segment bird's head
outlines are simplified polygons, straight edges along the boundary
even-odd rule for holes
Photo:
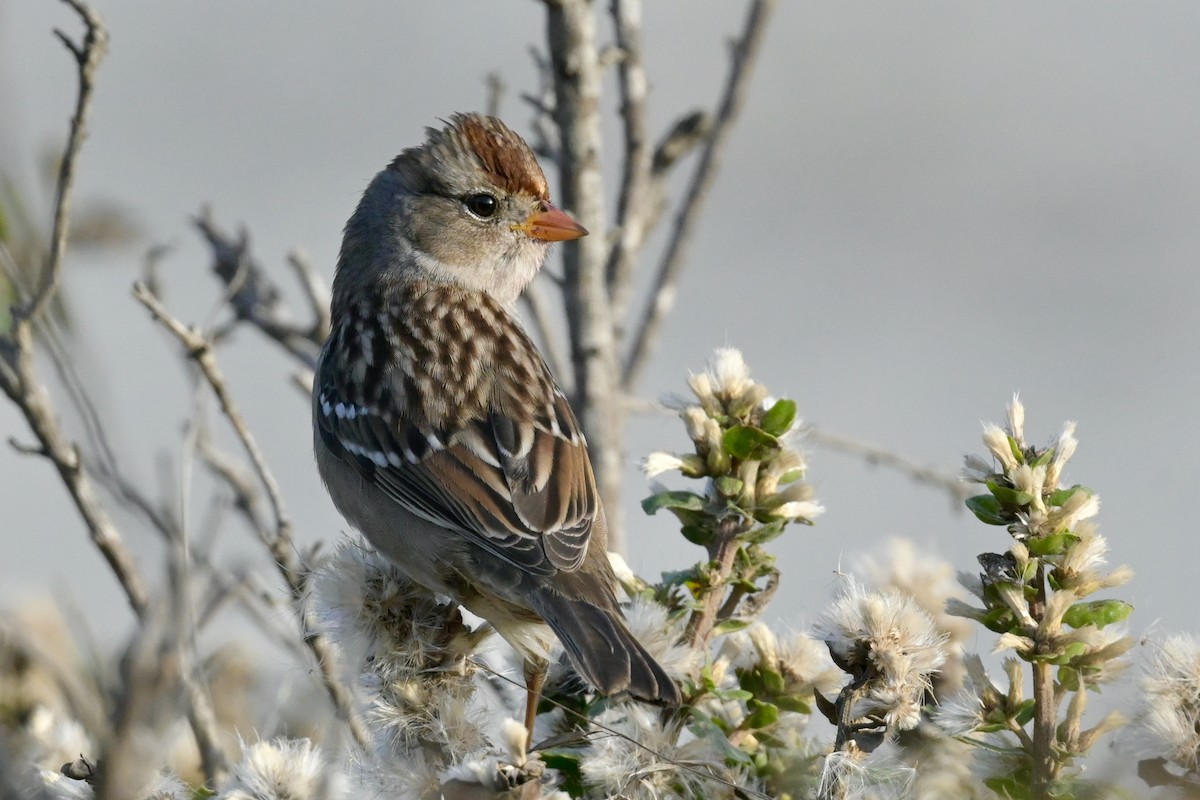
[[[515,301],[545,260],[550,243],[583,237],[588,231],[550,202],[548,184],[535,156],[523,139],[498,119],[474,114],[455,114],[443,128],[428,128],[425,143],[405,150],[371,182],[347,228],[338,268],[339,283],[428,281],[457,285],[472,291],[485,291],[507,306]]]

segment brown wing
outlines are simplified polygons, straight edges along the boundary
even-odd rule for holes
[[[599,505],[587,448],[569,405],[533,344],[503,308],[488,299],[437,289],[392,304],[365,308],[339,326],[322,354],[314,385],[314,419],[327,448],[407,510],[450,531],[465,534],[497,556],[536,575],[577,570],[585,556]],[[459,314],[454,309],[468,300],[471,304]]]

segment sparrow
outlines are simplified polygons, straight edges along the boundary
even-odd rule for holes
[[[425,143],[405,150],[373,178],[345,229],[332,291],[332,330],[317,363],[313,393],[314,449],[319,472],[337,509],[377,550],[430,592],[445,594],[485,621],[522,655],[528,692],[525,723],[530,733],[555,636],[576,672],[603,695],[627,694],[652,704],[679,705],[680,690],[627,628],[615,594],[616,579],[607,554],[606,523],[584,437],[569,402],[512,309],[543,263],[552,243],[580,238],[588,231],[550,202],[547,180],[528,144],[500,120],[475,114],[456,114],[441,128],[428,128]]]

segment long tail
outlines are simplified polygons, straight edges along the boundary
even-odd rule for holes
[[[607,609],[585,600],[568,598],[550,589],[539,588],[529,598],[534,609],[550,626],[563,644],[569,659],[578,673],[604,695],[614,695],[626,692],[641,700],[659,705],[676,706],[682,702],[679,690],[663,669],[633,636],[616,610]]]

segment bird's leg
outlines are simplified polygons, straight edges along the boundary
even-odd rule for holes
[[[535,721],[542,688],[545,681],[549,664],[541,660],[527,659],[524,664],[524,676],[526,681],[527,695],[527,701],[525,717],[526,739],[525,749],[527,753],[532,745]]]

